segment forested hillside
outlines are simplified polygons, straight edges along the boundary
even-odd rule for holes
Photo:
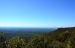
[[[20,36],[17,35],[12,37],[13,38],[7,39],[3,32],[0,32],[0,48],[75,48],[75,28],[73,27],[69,27],[67,28],[58,28],[58,29],[51,32],[45,33],[43,33],[43,34],[39,36],[40,35],[29,37],[31,38],[28,38]],[[8,35],[8,37],[9,37],[9,36]]]

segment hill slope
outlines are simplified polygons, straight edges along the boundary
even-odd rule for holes
[[[50,40],[48,41],[52,40],[54,42],[58,42],[52,46],[54,46],[58,44],[59,46],[59,48],[71,48],[75,48],[75,27],[71,27],[69,28],[59,28],[56,30],[52,32],[48,33],[48,35],[46,35]],[[61,46],[62,47],[60,47],[60,46]]]
[[[51,32],[48,32],[42,35],[34,36],[30,38],[23,38],[19,36],[15,36],[11,38],[6,40],[4,37],[5,35],[0,34],[0,48],[75,48],[75,27],[69,27],[67,28],[58,28],[58,29]]]

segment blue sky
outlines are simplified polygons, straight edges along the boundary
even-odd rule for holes
[[[64,27],[71,26],[75,26],[75,1],[73,0],[0,0],[0,27]]]

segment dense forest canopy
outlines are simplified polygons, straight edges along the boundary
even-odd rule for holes
[[[38,35],[35,35],[30,37],[23,37],[23,36],[19,36],[19,35],[13,36],[13,37],[11,37],[11,38],[7,39],[7,37],[5,36],[5,33],[0,31],[0,48],[75,48],[75,27],[68,27],[68,28],[59,28],[53,31],[55,31],[47,32],[47,33],[44,33],[40,35],[38,34]],[[37,34],[37,33],[36,33]],[[9,36],[8,37],[9,37]]]

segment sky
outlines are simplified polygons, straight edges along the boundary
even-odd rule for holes
[[[0,0],[0,27],[64,27],[75,26],[75,0]]]

